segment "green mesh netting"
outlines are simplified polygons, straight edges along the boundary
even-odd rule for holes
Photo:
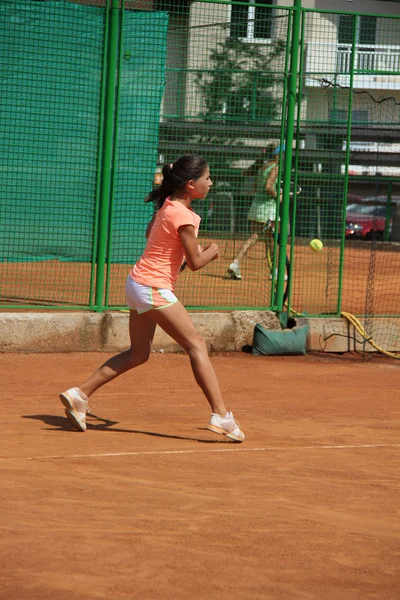
[[[161,101],[164,87],[164,79],[166,48],[166,35],[168,23],[168,14],[144,12],[134,13],[126,12],[124,18],[121,71],[120,76],[120,96],[118,122],[118,135],[113,202],[113,217],[111,235],[111,249],[109,257],[110,262],[134,263],[140,256],[144,248],[145,242],[144,232],[152,213],[152,205],[144,204],[144,198],[152,190],[158,155],[158,139]]]
[[[103,72],[105,10],[63,2],[34,3],[20,0],[0,5],[0,26],[2,33],[0,44],[2,103],[0,114],[0,133],[3,151],[0,173],[0,259],[7,262],[51,259],[81,261],[92,261],[96,223],[96,188],[98,173],[101,93]],[[143,239],[143,227],[151,208],[143,206],[143,198],[151,188],[157,159],[159,110],[163,87],[167,17],[165,13],[126,12],[124,17],[123,54],[120,84],[119,145],[117,156],[114,195],[114,214],[111,258],[116,262],[134,262],[144,246],[131,243],[134,238]]]
[[[0,44],[1,67],[2,107],[0,114],[0,132],[3,150],[0,187],[1,209],[0,255],[3,260],[33,260],[49,258],[91,260],[93,248],[95,197],[99,128],[100,89],[102,70],[104,35],[104,10],[57,2],[38,4],[22,0],[0,5],[0,26],[2,33]]]

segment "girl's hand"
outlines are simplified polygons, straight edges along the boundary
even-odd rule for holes
[[[203,249],[200,247],[196,239],[194,227],[190,225],[181,226],[178,230],[189,270],[197,271],[213,260],[217,258],[219,250],[217,244],[212,243]]]
[[[211,243],[203,249],[202,248],[202,252],[204,251],[212,248],[215,253],[215,254],[211,260],[213,260],[212,261],[217,259],[219,255],[219,249],[217,244],[215,243]],[[199,247],[200,249],[200,246]]]

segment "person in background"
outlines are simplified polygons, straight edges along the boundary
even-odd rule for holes
[[[256,171],[255,186],[255,194],[247,217],[250,223],[250,236],[244,243],[236,256],[228,268],[228,273],[231,279],[238,280],[242,279],[240,268],[240,263],[246,253],[260,238],[265,242],[267,252],[273,242],[273,230],[276,220],[276,213],[278,196],[281,201],[281,193],[278,185],[279,163],[285,149],[278,146],[273,152],[272,157],[266,162],[265,155],[261,157],[247,170],[247,174]]]
[[[275,144],[270,144],[269,146],[263,149],[259,157],[247,168],[241,172],[242,177],[238,187],[240,193],[237,197],[235,220],[235,233],[250,233],[250,223],[247,218],[250,207],[254,199],[256,191],[256,176],[260,168],[265,164],[266,160],[271,158],[275,149]]]

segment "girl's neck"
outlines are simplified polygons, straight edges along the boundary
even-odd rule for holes
[[[181,203],[186,207],[189,208],[191,203],[191,198],[189,194],[184,193],[182,194],[176,193],[171,195],[170,200],[173,201],[177,201]]]

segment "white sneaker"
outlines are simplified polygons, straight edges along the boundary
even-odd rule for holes
[[[278,269],[276,269],[275,274],[275,280],[277,280],[278,276]],[[288,279],[288,277],[286,273],[285,272],[284,281],[287,281]],[[269,275],[270,280],[272,280],[272,273],[270,273],[270,277]]]
[[[229,267],[227,272],[231,277],[231,279],[237,280],[241,280],[242,278],[238,264],[234,262],[232,262]]]
[[[86,413],[90,413],[91,411],[88,405],[88,399],[84,393],[78,388],[72,388],[60,394],[60,399],[65,408],[65,413],[67,417],[78,431],[86,431]]]
[[[235,421],[232,412],[228,412],[224,417],[212,412],[210,420],[206,428],[211,431],[218,434],[224,435],[229,438],[237,442],[243,442],[245,438],[245,434],[241,431],[239,423]]]

